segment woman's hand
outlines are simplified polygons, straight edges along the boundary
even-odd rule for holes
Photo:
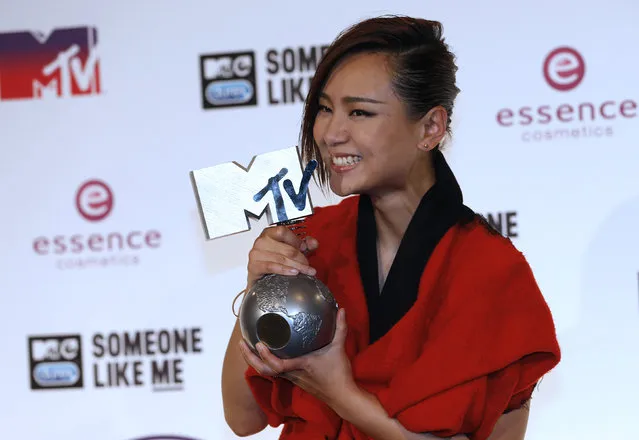
[[[244,340],[240,341],[240,349],[247,363],[263,376],[284,377],[328,405],[338,416],[351,423],[359,430],[375,440],[413,439],[417,440],[440,439],[432,434],[413,433],[405,429],[396,419],[392,419],[375,396],[359,388],[353,378],[351,365],[344,348],[347,331],[344,309],[339,309],[337,318],[336,331],[332,342],[327,346],[306,355],[291,359],[281,359],[272,354],[261,342],[257,344],[258,355],[254,354]],[[463,434],[448,439],[451,440],[469,440]]]
[[[262,375],[283,377],[324,402],[331,407],[340,407],[344,400],[349,398],[349,392],[356,392],[358,388],[353,378],[350,362],[346,354],[344,346],[347,332],[347,328],[344,309],[339,309],[337,317],[335,336],[330,344],[306,355],[291,359],[281,359],[274,355],[261,343],[256,344],[259,356],[252,352],[244,340],[240,342],[242,354],[244,355],[246,362]]]
[[[313,276],[317,273],[310,265],[304,253],[317,249],[319,243],[312,237],[307,237],[303,240],[285,226],[266,227],[255,241],[253,247],[249,253],[247,285],[247,289],[251,288],[254,283],[263,276],[267,274],[295,275],[301,272]]]

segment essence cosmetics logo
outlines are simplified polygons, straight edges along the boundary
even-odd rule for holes
[[[97,222],[106,218],[111,212],[113,208],[114,200],[113,194],[108,185],[101,181],[97,180],[90,180],[80,186],[76,194],[76,207],[81,216],[88,221]]]
[[[134,266],[139,264],[143,253],[158,249],[161,245],[162,237],[157,229],[131,228],[121,212],[114,220],[115,195],[111,187],[104,181],[97,179],[91,179],[80,184],[74,195],[75,207],[79,217],[85,224],[75,221],[69,221],[67,231],[37,236],[31,245],[35,253],[42,258],[54,258],[56,268],[65,270],[120,266]],[[118,226],[113,225],[117,219]]]
[[[544,61],[543,70],[544,77],[549,85],[554,89],[560,91],[568,91],[577,87],[582,81],[584,77],[586,68],[584,59],[579,52],[572,48],[568,47],[560,47],[550,52]]]
[[[502,108],[495,113],[498,126],[517,133],[523,142],[577,141],[595,138],[613,137],[615,128],[625,120],[637,117],[637,101],[626,96],[620,96],[594,100],[588,97],[589,90],[599,85],[590,83],[597,80],[600,86],[605,86],[610,83],[610,78],[594,78],[590,74],[588,82],[589,89],[585,87],[586,69],[585,57],[576,49],[570,47],[562,46],[552,50],[545,55],[542,61],[541,76],[547,85],[556,93],[549,97],[546,102],[541,102],[535,89],[527,86],[522,87],[522,94],[527,93],[531,102],[517,106]]]

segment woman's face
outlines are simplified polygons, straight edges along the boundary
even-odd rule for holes
[[[336,67],[327,82],[320,96],[319,109],[314,126],[313,134],[323,159],[330,171],[330,188],[340,196],[364,193],[371,195],[380,195],[405,188],[416,167],[423,167],[423,162],[417,159],[424,155],[425,145],[433,135],[442,131],[440,126],[430,129],[426,119],[415,121],[408,118],[404,104],[396,97],[391,88],[391,81],[384,54],[359,54],[348,58]]]

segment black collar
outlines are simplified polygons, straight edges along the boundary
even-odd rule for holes
[[[440,151],[434,151],[433,156],[436,183],[425,193],[407,228],[380,294],[379,287],[376,222],[370,197],[363,195],[359,199],[357,231],[357,254],[363,286],[366,296],[368,306],[370,327],[370,343],[374,342],[386,334],[412,306],[416,300],[422,273],[435,247],[450,228],[460,221],[474,216],[473,212],[463,204],[463,197],[461,189],[454,175]]]

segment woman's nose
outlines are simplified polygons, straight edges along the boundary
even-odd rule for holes
[[[332,146],[342,144],[348,140],[348,131],[345,122],[340,118],[333,115],[327,123],[326,128],[324,134],[324,140],[327,146]]]

